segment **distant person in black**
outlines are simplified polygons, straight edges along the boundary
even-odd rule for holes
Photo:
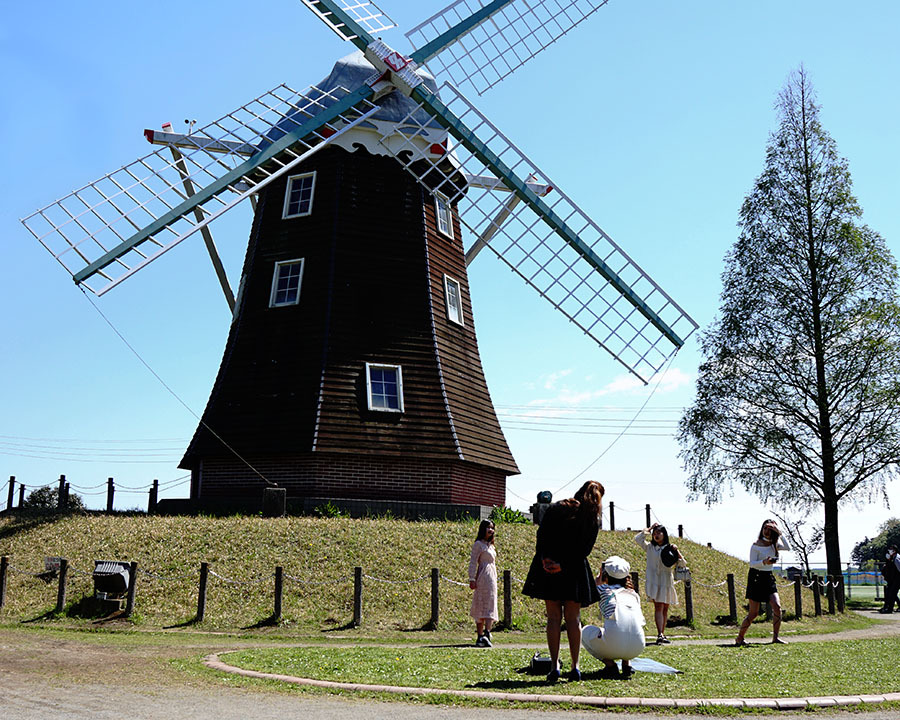
[[[885,602],[883,607],[878,611],[883,614],[889,614],[893,612],[894,605],[897,601],[898,591],[900,588],[900,557],[897,546],[892,545],[887,548],[886,557],[886,561],[882,566],[881,571],[886,583],[885,592]]]
[[[567,679],[576,681],[582,679],[578,664],[581,642],[580,608],[598,602],[599,594],[594,576],[587,559],[594,546],[600,525],[600,515],[604,488],[599,482],[588,481],[576,492],[574,498],[554,503],[547,508],[537,532],[536,551],[523,588],[523,595],[545,600],[547,620],[546,633],[552,668],[547,677],[548,682],[556,682],[560,677],[559,652],[562,620],[565,619],[572,665]]]

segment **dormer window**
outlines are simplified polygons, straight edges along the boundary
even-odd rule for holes
[[[298,304],[304,264],[303,258],[276,262],[274,272],[270,300],[270,307],[280,307]]]
[[[447,275],[444,275],[445,296],[448,319],[457,324],[464,325],[460,283],[456,280]]]
[[[372,411],[403,412],[402,374],[401,367],[397,365],[389,365],[366,363],[368,409]]]
[[[439,193],[435,193],[435,207],[438,230],[443,234],[449,237],[453,238],[453,227],[450,203],[447,197]]]
[[[283,219],[302,217],[310,215],[312,211],[315,177],[315,172],[293,175],[288,180],[286,189],[283,213]]]

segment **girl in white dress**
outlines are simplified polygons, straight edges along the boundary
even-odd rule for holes
[[[470,613],[476,622],[477,639],[475,644],[480,647],[492,647],[491,636],[491,628],[494,622],[499,619],[497,607],[497,586],[496,553],[494,545],[495,526],[491,520],[483,520],[480,524],[477,537],[472,547],[468,572],[470,589],[474,590]]]
[[[671,642],[665,635],[669,609],[669,605],[678,605],[678,600],[674,585],[674,571],[676,563],[681,567],[687,566],[677,546],[670,544],[666,528],[657,522],[635,535],[635,542],[646,552],[645,593],[654,604],[654,618],[658,633],[657,644],[667,644]],[[662,555],[665,548],[672,548],[666,553],[675,552],[676,562],[668,566],[663,562]]]

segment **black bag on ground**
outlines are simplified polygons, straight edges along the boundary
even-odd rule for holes
[[[541,656],[539,652],[536,652],[529,662],[528,673],[535,675],[546,675],[551,671],[552,663],[550,656]]]

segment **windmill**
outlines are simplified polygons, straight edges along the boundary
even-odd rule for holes
[[[430,504],[435,507],[505,504],[505,478],[518,472],[491,403],[475,336],[466,267],[486,248],[644,383],[698,327],[691,318],[461,93],[457,83],[483,93],[604,5],[607,0],[459,0],[406,34],[415,50],[407,57],[374,36],[394,25],[372,2],[302,0],[326,25],[356,48],[322,82],[301,92],[282,84],[205,127],[180,135],[169,128],[145,133],[159,149],[41,209],[22,221],[82,287],[101,296],[196,232],[202,233],[233,316],[225,352],[205,413],[180,465],[192,471],[191,499],[202,508],[226,505],[255,509],[263,487],[278,486],[306,505],[327,499]],[[254,203],[254,218],[239,288],[232,293],[210,234],[210,223],[248,198]]]

